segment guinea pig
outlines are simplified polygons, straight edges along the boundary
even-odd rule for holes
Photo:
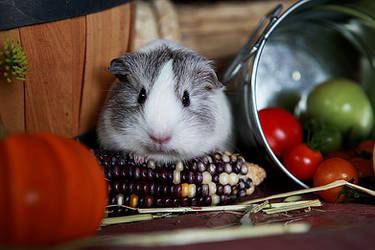
[[[109,93],[98,119],[97,129],[98,141],[102,148],[115,151],[130,152],[137,156],[162,162],[183,161],[198,157],[216,150],[229,150],[231,144],[232,118],[229,104],[224,92],[225,87],[218,79],[211,61],[195,52],[170,41],[157,39],[144,46],[133,53],[128,53],[111,61],[108,71],[117,77]]]

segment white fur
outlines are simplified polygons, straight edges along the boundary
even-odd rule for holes
[[[222,89],[215,89],[212,98],[215,103],[215,127],[212,128],[212,135],[202,139],[202,134],[198,127],[188,115],[182,116],[185,114],[180,100],[178,100],[174,91],[175,78],[172,68],[172,60],[169,60],[163,67],[148,97],[144,110],[144,118],[148,133],[152,133],[162,136],[167,134],[172,136],[171,140],[168,144],[161,147],[145,136],[144,140],[148,143],[150,147],[167,151],[174,150],[178,152],[180,156],[169,155],[162,152],[148,153],[150,157],[160,161],[183,160],[187,160],[194,157],[208,153],[214,150],[223,150],[228,149],[228,142],[231,132],[231,116],[228,103]],[[199,106],[199,103],[194,104]]]
[[[158,77],[154,83],[154,85],[147,98],[144,108],[144,116],[146,123],[147,129],[150,133],[159,137],[163,137],[164,135],[169,134],[173,135],[176,123],[180,118],[182,112],[181,105],[177,105],[178,101],[174,91],[175,80],[172,68],[172,62],[174,61],[170,60],[163,66]]]
[[[144,105],[143,114],[137,117],[137,121],[124,131],[120,132],[113,129],[110,120],[112,109],[103,109],[101,116],[101,120],[98,131],[99,139],[102,146],[111,150],[122,150],[135,153],[136,155],[149,157],[159,161],[169,162],[177,160],[186,160],[203,155],[215,150],[230,150],[230,146],[232,126],[232,119],[228,101],[223,91],[224,88],[211,90],[210,97],[214,103],[212,108],[214,113],[215,120],[211,135],[203,137],[199,127],[203,124],[195,124],[196,120],[192,119],[191,114],[185,111],[181,102],[176,95],[175,90],[175,76],[172,67],[173,61],[171,60],[164,64],[160,72],[148,94]],[[144,52],[150,51],[158,47],[164,45],[177,49],[186,49],[170,41],[158,39],[142,48],[137,51]],[[150,134],[162,137],[166,135],[171,135],[171,140],[166,144],[160,145],[156,143],[150,138]],[[199,105],[199,100],[191,100],[191,105]]]

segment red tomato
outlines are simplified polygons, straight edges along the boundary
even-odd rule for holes
[[[324,160],[319,164],[315,173],[313,180],[314,186],[320,186],[325,185],[337,180],[344,180],[349,181],[354,179],[354,183],[358,183],[358,175],[357,171],[353,165],[349,162],[341,158],[329,158],[331,159]],[[339,193],[343,187],[338,187],[327,190],[318,192],[319,196],[325,200],[329,202],[341,202],[345,199],[342,195],[337,201],[336,199]]]
[[[356,157],[354,150],[350,149],[346,149],[348,150],[343,150],[337,151],[330,153],[329,153],[324,157],[325,159],[334,158],[341,158],[345,160],[349,160]]]
[[[308,180],[313,178],[314,174],[319,163],[323,160],[323,156],[319,151],[315,151],[311,149],[304,143],[300,143],[285,151],[283,155],[283,163],[288,170],[296,177],[301,180]]]
[[[368,156],[370,159],[371,157],[374,149],[375,143],[375,141],[373,140],[364,140],[366,141],[362,141],[355,149],[355,151],[357,155]]]
[[[363,158],[357,157],[353,158],[348,161],[356,168],[358,173],[358,177],[361,178],[370,176],[374,176],[374,172],[373,165],[371,161]]]
[[[285,150],[301,142],[303,138],[303,133],[301,125],[298,121],[292,114],[285,110],[280,108],[272,107],[270,108],[266,108],[259,111],[258,114],[259,119],[262,129],[267,141],[273,152],[279,158]]]

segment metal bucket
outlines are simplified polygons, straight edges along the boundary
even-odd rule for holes
[[[255,31],[224,73],[222,80],[227,86],[235,121],[237,145],[251,160],[265,159],[299,185],[308,188],[310,183],[302,182],[289,172],[275,155],[268,144],[262,131],[257,112],[264,107],[276,106],[284,108],[292,112],[298,117],[304,110],[307,95],[313,87],[327,79],[335,77],[344,77],[360,82],[374,105],[375,102],[375,0],[303,0],[298,2],[281,14],[281,4],[263,18]]]

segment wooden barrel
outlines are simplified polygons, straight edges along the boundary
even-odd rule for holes
[[[100,108],[103,103],[108,89],[114,78],[106,70],[111,60],[123,54],[128,51],[131,37],[132,11],[131,2],[116,7],[88,15],[8,30],[0,32],[0,43],[8,37],[19,41],[27,56],[30,70],[24,82],[15,80],[10,84],[0,75],[0,119],[7,130],[11,132],[24,132],[31,133],[46,131],[60,135],[72,137],[83,133],[93,128]]]

